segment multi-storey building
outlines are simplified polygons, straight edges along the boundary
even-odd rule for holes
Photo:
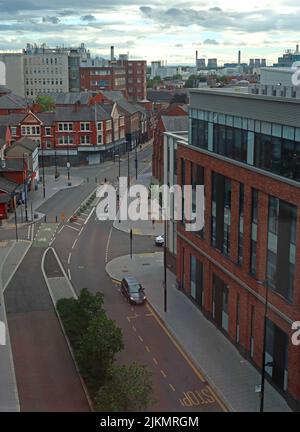
[[[20,53],[0,53],[0,61],[4,62],[6,69],[6,85],[15,93],[20,96],[34,99],[37,95],[45,93],[76,91],[80,91],[80,82],[79,67],[82,59],[88,57],[89,53],[83,43],[79,48],[62,47],[50,48],[45,45],[38,46],[28,44],[26,48]]]
[[[40,153],[45,165],[52,165],[56,164],[65,165],[68,160],[73,164],[96,164],[101,162],[108,158],[112,158],[114,153],[124,153],[126,150],[125,127],[125,117],[120,113],[116,104],[97,105],[89,106],[81,106],[77,104],[73,106],[56,107],[55,111],[51,112],[36,113],[30,112],[26,114],[13,114],[6,116],[0,116],[0,124],[10,126],[12,140],[15,141],[23,137],[29,138],[38,144]]]
[[[205,193],[205,228],[198,232],[187,232],[183,221],[177,223],[177,274],[178,286],[253,364],[258,368],[262,367],[264,335],[266,339],[266,376],[295,409],[300,409],[300,348],[292,343],[292,322],[299,321],[300,313],[300,131],[299,122],[300,104],[299,100],[279,98],[217,90],[194,89],[190,92],[189,128],[189,143],[178,143],[177,156],[177,172],[179,184],[204,185]],[[264,332],[265,307],[268,326]]]
[[[126,73],[124,67],[110,66],[102,67],[96,66],[91,67],[80,67],[80,87],[81,91],[88,91],[111,90],[123,91],[126,95]]]
[[[119,66],[124,68],[126,73],[126,85],[128,97],[128,101],[140,101],[146,99],[147,91],[147,62],[143,60],[134,60],[120,59],[115,63]]]

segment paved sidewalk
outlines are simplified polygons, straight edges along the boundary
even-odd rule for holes
[[[39,182],[38,190],[34,191],[28,193],[27,212],[29,222],[36,221],[44,217],[44,214],[36,211],[40,206],[61,190],[80,186],[84,181],[84,179],[80,177],[71,177],[71,181],[72,185],[68,187],[67,175],[62,175],[56,180],[54,179],[54,175],[47,174],[45,177],[45,199],[43,196],[43,184]],[[23,204],[17,207],[17,220],[19,229],[27,224],[25,217],[25,205]],[[7,220],[2,220],[1,229],[11,229],[15,227],[15,217],[14,213],[10,213]],[[34,213],[38,214],[37,220],[32,217]]]
[[[15,375],[9,335],[3,294],[3,290],[14,273],[14,272],[22,260],[30,245],[30,242],[18,242],[8,241],[6,242],[1,242],[0,253],[0,261],[1,265],[0,270],[0,321],[4,323],[6,327],[6,345],[0,345],[0,412],[13,412],[20,411],[19,401]]]
[[[259,396],[255,392],[255,386],[260,384],[260,374],[252,365],[241,356],[237,350],[215,326],[203,316],[199,309],[181,292],[176,287],[175,275],[168,271],[168,313],[163,312],[163,252],[134,255],[131,260],[129,255],[116,258],[107,264],[106,270],[110,277],[119,281],[125,276],[131,274],[138,278],[144,287],[149,301],[169,329],[215,389],[227,405],[230,410],[240,412],[259,412]],[[265,411],[281,412],[286,411],[291,411],[285,401],[270,384],[266,382],[265,395]]]

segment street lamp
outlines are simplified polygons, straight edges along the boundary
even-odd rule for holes
[[[43,183],[43,198],[45,198],[45,179],[44,162],[44,148],[43,143],[41,143],[42,157],[42,167]]]
[[[261,370],[261,379],[260,400],[260,412],[264,412],[264,406],[265,386],[265,367],[269,365],[269,364],[270,363],[266,364],[266,342],[267,324],[268,302],[269,290],[268,285],[268,281],[266,280],[264,281],[257,281],[266,288],[265,302],[264,321],[263,345],[262,361]]]
[[[138,178],[138,165],[137,150],[137,146],[138,144],[136,139],[135,148],[135,165],[136,181]]]
[[[70,178],[70,166],[71,168],[69,157],[69,143],[68,141],[67,148],[67,167],[68,183],[69,187],[71,185]]]
[[[130,165],[129,150],[129,143],[127,140],[127,155],[128,165],[127,180],[127,186],[129,190],[130,184]]]
[[[25,153],[23,153],[23,160],[24,184],[24,195],[25,211],[25,215],[26,223],[28,220],[27,201],[27,172],[25,158]]]
[[[55,148],[55,179],[59,178],[58,177],[58,173],[57,158],[57,153]]]
[[[16,207],[16,203],[15,194],[16,193],[12,192],[11,197],[12,200],[13,198],[14,212],[15,228],[16,243],[17,241],[18,243],[18,227],[17,220]]]
[[[167,250],[167,219],[165,215],[164,228],[164,312],[167,312],[167,256],[166,258]]]

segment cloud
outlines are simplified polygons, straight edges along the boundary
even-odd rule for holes
[[[155,22],[160,24],[164,27],[188,27],[195,25],[211,31],[221,31],[223,32],[227,30],[251,33],[275,31],[299,31],[299,21],[298,14],[294,11],[283,14],[275,9],[255,9],[247,11],[236,11],[228,10],[224,11],[220,8],[203,9],[183,8],[176,8],[174,7],[165,9],[141,6],[140,9],[142,16]]]
[[[45,23],[59,24],[60,20],[58,17],[54,16],[44,16],[46,17],[42,17],[42,22]]]
[[[219,45],[219,42],[217,40],[213,39],[206,39],[203,41],[203,45]]]
[[[88,14],[89,15],[85,15],[81,17],[82,22],[83,21],[88,22],[96,21],[96,17],[94,15]]]

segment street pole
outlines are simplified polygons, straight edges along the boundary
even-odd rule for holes
[[[43,198],[45,198],[45,178],[44,163],[44,149],[43,144],[41,144],[42,154],[42,165],[43,181]]]
[[[133,234],[132,229],[130,229],[130,257],[132,260],[132,248]]]
[[[70,180],[70,168],[69,153],[69,144],[68,142],[67,149],[67,163],[68,179],[68,183]]]
[[[25,212],[25,217],[26,223],[28,220],[27,201],[27,171],[25,161],[25,156],[23,152],[23,162],[24,180],[24,194]]]
[[[266,343],[267,323],[268,302],[268,295],[269,293],[268,284],[266,280],[264,283],[266,290],[265,302],[264,323],[263,345],[262,361],[261,374],[261,389],[260,398],[261,396],[260,403],[260,412],[264,412],[264,406],[265,386],[265,376],[266,356]]]
[[[138,165],[137,150],[137,143],[136,141],[135,150],[135,167],[136,177],[136,181],[138,178]]]
[[[120,152],[119,153],[119,179],[121,175],[121,165]]]
[[[128,167],[127,180],[127,184],[129,190],[130,187],[130,165],[129,150],[129,144],[127,141],[127,147],[128,163]]]
[[[14,216],[15,220],[15,228],[16,242],[18,242],[18,230],[17,219],[16,208],[16,204],[15,206]]]
[[[167,221],[165,216],[164,227],[164,312],[167,312],[167,261],[166,257],[167,249]]]
[[[55,179],[59,178],[58,177],[58,173],[57,160],[57,154],[55,149]]]

